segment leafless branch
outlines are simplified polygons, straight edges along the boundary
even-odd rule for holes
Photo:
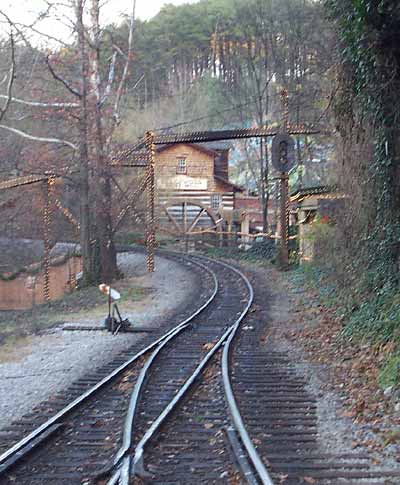
[[[38,14],[34,21],[29,24],[25,24],[20,22],[13,22],[13,25],[21,29],[25,29],[32,33],[32,32],[42,37],[57,43],[65,47],[69,47],[69,45],[61,40],[60,38],[43,32],[39,30],[36,26],[39,23],[43,20],[49,17],[51,10],[55,10],[58,4],[59,3],[47,2],[47,7],[43,11]]]
[[[2,124],[0,124],[0,128],[11,132],[23,137],[31,140],[36,141],[48,143],[52,143],[64,145],[68,146],[74,150],[77,150],[78,148],[76,145],[68,141],[60,139],[54,138],[48,138],[36,136],[30,134],[15,128],[10,127]]]
[[[119,53],[120,55],[126,59],[128,59],[127,53],[126,55],[119,46],[114,43],[112,45],[113,49]]]
[[[45,108],[66,109],[79,108],[79,104],[77,103],[49,103],[30,101],[12,97],[10,101],[29,106]],[[0,98],[5,99],[9,98],[7,97],[9,96],[0,94]]]
[[[69,43],[64,42],[59,38],[53,36],[49,34],[43,32],[39,30],[33,26],[28,25],[19,23],[14,24],[21,28],[28,29],[36,34],[49,40],[56,42],[64,47],[70,47]]]
[[[11,59],[11,61],[8,84],[7,87],[7,91],[6,100],[4,104],[3,108],[0,108],[0,122],[4,117],[6,112],[11,102],[12,96],[12,88],[14,80],[15,72],[15,50],[13,34],[11,29],[10,36]]]
[[[111,92],[112,85],[114,81],[115,77],[115,67],[117,56],[117,52],[114,52],[110,64],[108,79],[107,85],[106,85],[103,96],[101,100],[100,105],[103,105],[109,96]]]
[[[0,82],[0,86],[4,84],[7,80],[8,78],[8,74],[6,73],[3,78]]]
[[[11,19],[4,11],[0,10],[0,15],[5,18],[6,22],[11,26],[13,27],[15,31],[21,38],[30,49],[31,47],[31,45],[29,41],[26,37],[24,33],[18,26],[18,24],[17,24],[11,20]]]
[[[54,78],[55,79],[60,82],[75,96],[79,98],[81,98],[82,97],[80,93],[71,86],[68,82],[55,72],[50,62],[49,56],[46,56],[46,63],[50,71],[50,72]]]
[[[135,28],[136,12],[136,0],[133,0],[131,17],[130,18],[130,22],[128,44],[127,56],[123,71],[117,91],[116,97],[114,105],[114,109],[113,116],[116,124],[119,124],[119,118],[120,102],[126,81],[128,75],[133,53],[133,36]]]

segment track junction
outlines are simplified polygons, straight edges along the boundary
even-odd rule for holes
[[[163,253],[201,274],[201,284],[196,301],[189,302],[184,309],[155,334],[148,335],[138,344],[50,401],[40,405],[32,414],[10,425],[0,449],[0,483],[36,484],[155,483],[171,484],[202,483],[299,483],[342,484],[399,483],[400,471],[371,469],[368,455],[358,454],[328,455],[319,448],[315,398],[307,391],[305,380],[298,376],[284,353],[269,351],[260,345],[260,337],[265,331],[265,324],[254,311],[253,303],[259,304],[266,295],[256,293],[246,275],[231,265],[199,256],[185,256]]]

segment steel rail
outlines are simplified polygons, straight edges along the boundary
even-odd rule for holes
[[[200,308],[186,319],[160,337],[133,356],[77,398],[41,425],[0,455],[0,475],[25,455],[25,449],[29,447],[29,452],[34,448],[30,445],[35,439],[39,443],[42,441],[36,439],[51,428],[63,418],[76,409],[117,377],[136,361],[141,357],[153,349],[175,332],[177,328],[185,325],[193,319],[210,304],[215,295],[215,284],[216,280],[215,276],[211,270],[202,264],[192,260],[191,263],[195,264],[208,272],[213,278],[214,283],[213,298],[209,298]]]
[[[263,485],[275,485],[267,469],[261,459],[249,435],[239,410],[233,391],[230,379],[229,368],[229,359],[231,348],[231,344],[235,337],[240,326],[242,320],[249,309],[254,299],[254,292],[251,284],[247,277],[241,272],[230,265],[219,261],[219,263],[231,269],[243,278],[251,295],[246,313],[242,314],[236,323],[225,344],[222,357],[222,375],[226,398],[234,426],[238,433],[252,464],[256,471],[260,480]]]
[[[244,281],[248,290],[248,301],[244,309],[235,321],[225,332],[219,340],[201,361],[193,373],[186,381],[179,391],[151,425],[134,449],[133,464],[131,455],[127,454],[123,459],[121,467],[114,473],[107,485],[113,485],[117,483],[120,485],[128,485],[132,475],[147,476],[144,464],[144,456],[145,448],[148,443],[156,434],[171,412],[172,412],[207,366],[214,355],[230,338],[238,329],[243,319],[247,314],[254,300],[254,292],[250,283],[246,276],[235,268],[225,263],[200,256],[195,257],[221,265],[238,274]],[[191,261],[196,261],[192,257]]]
[[[122,445],[116,454],[112,464],[109,468],[102,470],[100,474],[104,474],[109,471],[118,466],[131,447],[132,443],[132,435],[134,422],[139,402],[141,392],[149,371],[154,361],[163,348],[180,333],[191,325],[191,321],[203,311],[213,301],[217,294],[219,289],[218,281],[214,272],[199,262],[195,262],[212,276],[214,284],[214,291],[207,301],[193,314],[187,319],[180,323],[169,336],[159,343],[142,368],[135,385],[134,389],[132,393],[126,418],[124,428]],[[120,473],[117,470],[117,475]]]
[[[223,351],[222,360],[222,374],[225,394],[231,417],[232,423],[240,438],[255,470],[260,480],[263,485],[275,485],[267,469],[261,459],[248,433],[240,413],[233,391],[230,379],[229,370],[229,364],[230,346],[236,335],[241,322],[249,310],[254,300],[254,290],[248,278],[238,269],[222,261],[212,260],[217,263],[233,271],[243,279],[246,285],[250,295],[248,303],[245,309],[234,325],[232,331],[228,337]],[[202,259],[211,259],[198,255],[197,258]]]
[[[132,475],[146,476],[146,472],[144,466],[144,449],[147,444],[155,435],[168,416],[175,408],[192,386],[196,379],[200,376],[207,366],[209,362],[214,355],[221,347],[225,343],[234,326],[232,324],[225,332],[219,340],[206,355],[192,374],[174,397],[148,429],[138,444],[135,449],[132,467],[130,464],[131,458],[129,454],[125,460],[124,466],[129,469]],[[129,475],[124,477],[121,473],[121,478],[125,479],[120,481],[120,485],[128,485],[130,477]]]

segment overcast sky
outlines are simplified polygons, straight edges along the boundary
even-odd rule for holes
[[[39,13],[45,10],[46,6],[46,2],[42,0],[0,0],[0,10],[4,11],[10,16],[13,21],[26,24],[36,18]],[[148,19],[157,14],[162,6],[166,4],[171,4],[178,5],[186,3],[194,3],[198,0],[137,0],[136,12],[138,17],[142,19]],[[104,7],[102,8],[103,20],[107,23],[118,21],[120,14],[130,12],[132,5],[132,0],[103,0]],[[63,30],[59,22],[47,21],[42,23],[40,29],[49,35],[66,37],[67,27]]]

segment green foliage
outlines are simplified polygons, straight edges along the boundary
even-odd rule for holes
[[[390,386],[395,386],[399,384],[400,380],[400,355],[396,354],[390,357],[385,364],[381,370],[379,377],[379,382],[380,386],[384,389],[388,388]]]
[[[342,46],[341,59],[348,73],[349,80],[336,107],[339,129],[344,140],[369,126],[372,134],[373,153],[371,163],[363,163],[362,159],[358,161],[353,173],[363,188],[362,214],[355,214],[355,220],[365,216],[361,233],[355,235],[350,245],[352,250],[348,270],[357,272],[361,287],[377,290],[384,286],[397,286],[399,282],[398,274],[400,230],[400,207],[399,203],[400,187],[397,168],[400,147],[398,142],[400,103],[398,94],[400,85],[400,55],[398,47],[400,26],[400,5],[396,2],[385,0],[344,0],[340,2],[327,0],[326,3],[336,24]],[[354,248],[358,249],[356,258]]]
[[[337,286],[333,271],[326,267],[322,268],[313,264],[302,264],[294,274],[295,283],[300,286],[312,287],[319,294],[324,305],[335,309],[335,313],[344,321],[342,336],[348,340],[367,341],[377,344],[386,344],[393,341],[396,349],[400,342],[400,291],[388,285],[374,292],[370,292],[367,298],[364,290],[362,299],[354,297],[353,292]]]
[[[246,259],[250,260],[253,259],[261,259],[270,260],[275,259],[277,250],[276,249],[276,245],[274,241],[270,239],[265,239],[261,241],[256,241],[248,251],[246,251]]]
[[[334,225],[327,219],[319,215],[318,214],[312,222],[310,231],[304,236],[305,239],[311,241],[315,243],[325,243],[325,242],[333,239],[333,235],[335,231]]]
[[[212,248],[208,248],[202,252],[211,257],[218,258],[236,259],[251,262],[264,262],[273,261],[276,255],[276,249],[274,241],[268,239],[263,241],[255,242],[250,249],[246,250],[240,249],[236,247]]]
[[[292,274],[292,278],[296,285],[296,286],[303,287],[307,286],[312,288],[318,292],[324,304],[328,307],[337,307],[340,296],[337,287],[331,278],[331,273],[329,267],[323,267],[309,263],[302,263]]]
[[[375,342],[386,343],[390,341],[400,342],[400,293],[388,285],[378,290],[363,301],[362,303],[352,307],[349,304],[347,309],[349,317],[348,323],[344,331],[345,335],[361,339],[365,337]]]

